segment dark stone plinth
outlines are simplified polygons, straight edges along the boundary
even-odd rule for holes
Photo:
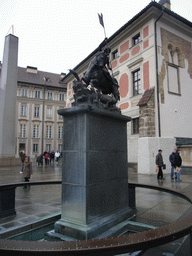
[[[16,214],[15,207],[15,192],[16,186],[1,186],[0,189],[0,218],[8,216],[14,215]]]
[[[85,105],[78,107],[74,107],[69,109],[59,110],[58,113],[63,116],[64,120],[63,159],[62,198],[62,209],[61,220],[55,223],[55,232],[74,237],[78,239],[90,239],[104,232],[111,227],[132,216],[133,212],[129,207],[128,192],[127,147],[127,122],[132,119],[123,115],[108,110],[104,110],[91,106]]]

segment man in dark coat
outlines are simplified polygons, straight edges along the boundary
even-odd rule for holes
[[[163,177],[163,173],[162,169],[163,167],[163,163],[162,150],[160,149],[159,148],[158,153],[156,156],[156,165],[158,169],[157,179],[165,179]]]
[[[176,168],[176,173],[177,181],[181,182],[182,180],[181,181],[180,177],[182,171],[181,167],[182,163],[182,159],[180,155],[180,151],[179,148],[176,152],[175,158]]]
[[[174,179],[174,172],[176,167],[175,158],[176,153],[176,149],[174,149],[174,151],[170,154],[169,159],[169,160],[171,164],[171,179]]]

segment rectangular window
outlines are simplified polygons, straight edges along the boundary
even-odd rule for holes
[[[23,88],[22,91],[22,96],[27,97],[27,89]]]
[[[135,96],[141,94],[141,77],[140,70],[138,70],[132,73],[133,75],[133,96]]]
[[[40,92],[41,91],[37,90],[35,92],[35,98],[40,98]]]
[[[47,99],[53,100],[52,99],[52,92],[48,92],[47,95]]]
[[[118,50],[117,49],[113,52],[112,53],[112,59],[114,59],[118,57]]]
[[[59,119],[62,119],[62,115],[59,115]]]
[[[47,118],[52,118],[52,107],[47,107]]]
[[[38,153],[39,149],[39,145],[37,144],[33,144],[33,151],[34,153]]]
[[[46,151],[52,152],[51,151],[51,144],[46,144]]]
[[[178,94],[179,96],[181,92],[180,91],[179,73],[179,67],[173,64],[169,63],[167,66],[168,72],[167,71],[168,75],[168,89],[169,93]]]
[[[63,137],[63,128],[64,127],[60,126],[58,128],[58,139],[62,139]]]
[[[24,138],[26,138],[26,125],[24,124],[20,124],[20,132],[19,137]]]
[[[64,93],[62,94],[60,94],[60,99],[59,97],[60,101],[64,101]]]
[[[35,107],[34,110],[34,117],[39,117],[39,111],[40,107]]]
[[[139,118],[134,118],[136,119],[132,119],[132,134],[139,134]]]
[[[46,127],[46,138],[50,138],[48,139],[52,138],[52,126],[48,125]]]
[[[27,106],[23,105],[21,107],[21,116],[26,116],[26,107]]]
[[[39,125],[34,125],[33,128],[33,138],[39,138]]]
[[[58,152],[59,151],[61,154],[62,150],[62,144],[57,145],[59,146]]]
[[[133,45],[137,45],[141,40],[140,37],[140,33],[139,33],[132,38],[133,42]]]

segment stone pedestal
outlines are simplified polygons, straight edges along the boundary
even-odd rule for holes
[[[12,185],[8,186],[1,186],[0,189],[0,218],[6,217],[9,216],[14,215],[16,214],[15,207],[15,192],[16,186]]]
[[[131,118],[108,110],[103,110],[96,107],[86,106],[81,106],[57,111],[64,119],[63,159],[62,198],[62,207],[61,220],[55,223],[55,232],[65,235],[73,237],[77,239],[89,239],[93,238],[133,215],[133,211],[129,208],[128,197],[128,180],[127,157],[127,123]]]

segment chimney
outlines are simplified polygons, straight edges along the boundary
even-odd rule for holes
[[[37,74],[37,68],[36,67],[28,66],[27,65],[27,70],[25,70],[29,73]]]
[[[171,5],[170,0],[160,0],[159,3],[161,5],[170,10],[171,10]]]

